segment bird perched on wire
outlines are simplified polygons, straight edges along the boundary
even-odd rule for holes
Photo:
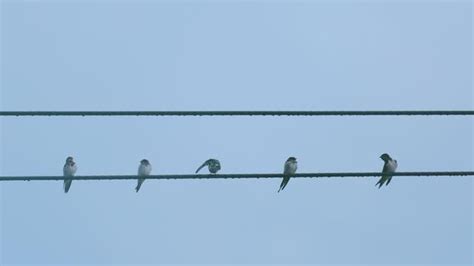
[[[288,183],[290,179],[291,175],[295,174],[297,169],[297,162],[295,157],[289,157],[285,163],[284,166],[284,170],[283,172],[284,176],[282,182],[278,191],[279,192],[285,188]]]
[[[141,160],[138,170],[138,176],[142,176],[141,177],[150,175],[151,171],[152,171],[152,167],[150,163],[147,159],[142,159],[144,160]],[[137,182],[137,185],[135,189],[137,193],[138,192],[142,184],[145,180],[144,178],[139,178]]]
[[[221,165],[219,161],[220,160],[214,159],[208,159],[197,169],[195,173],[198,173],[203,167],[207,166],[210,173],[215,174],[221,169]]]
[[[379,157],[384,161],[384,164],[382,172],[383,174],[379,181],[375,184],[380,189],[383,184],[388,185],[392,179],[392,175],[390,175],[390,174],[395,172],[397,168],[398,165],[397,160],[392,159],[386,152]]]
[[[73,157],[69,156],[70,157],[67,157],[65,164],[63,168],[63,176],[66,177],[73,177],[77,170],[77,166],[75,162],[74,161]],[[64,179],[63,187],[65,193],[68,193],[72,183],[72,179]]]

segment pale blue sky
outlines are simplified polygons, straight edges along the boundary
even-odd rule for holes
[[[472,2],[337,2],[203,1],[187,2],[77,1],[68,4],[55,1],[1,2],[1,110],[394,110],[417,109],[473,109],[472,64]],[[74,181],[69,194],[63,194],[61,181],[1,183],[1,264],[126,264],[193,263],[426,264],[472,264],[473,183],[471,178],[416,178],[396,177],[388,187],[374,188],[377,178],[292,179],[283,193],[276,194],[281,180],[248,180],[146,181],[138,194],[134,192],[135,181]],[[207,117],[191,118],[149,117],[31,118],[1,118],[1,151],[0,170],[2,175],[60,175],[66,156],[75,156],[79,174],[135,174],[141,158],[150,159],[156,174],[191,174],[206,158],[220,158],[225,173],[280,172],[288,156],[298,157],[299,172],[380,171],[383,163],[378,157],[386,151],[398,160],[400,171],[473,170],[473,119],[468,117],[323,117],[290,118],[286,117],[249,118]]]

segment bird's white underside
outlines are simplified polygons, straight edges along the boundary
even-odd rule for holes
[[[138,174],[139,176],[143,176],[150,175],[152,170],[152,168],[151,164],[146,165],[142,164],[141,163],[138,169]]]
[[[77,165],[75,163],[73,166],[69,165],[65,165],[63,168],[63,176],[74,176],[75,172],[76,174],[77,169]]]
[[[295,162],[285,162],[284,170],[284,174],[295,174],[297,169],[297,163]]]

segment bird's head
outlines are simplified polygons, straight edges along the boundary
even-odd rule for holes
[[[143,165],[149,165],[150,164],[148,160],[146,159],[142,159],[140,163]]]
[[[384,161],[386,162],[387,161],[391,160],[391,157],[386,153],[383,154],[379,157]]]
[[[67,156],[66,163],[70,163],[74,162],[73,157],[69,156],[68,158]]]
[[[296,158],[294,157],[290,157],[286,160],[289,162],[296,162]]]

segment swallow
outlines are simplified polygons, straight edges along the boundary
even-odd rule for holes
[[[289,157],[286,161],[284,165],[284,170],[283,172],[284,176],[282,182],[278,191],[279,192],[285,188],[288,183],[290,179],[291,175],[295,174],[297,169],[297,162],[295,157]]]
[[[141,177],[150,175],[151,171],[152,171],[152,167],[148,160],[147,159],[142,159],[138,168],[138,176],[140,176]],[[145,180],[144,178],[140,178],[139,180],[138,178],[136,189],[135,187],[136,192],[138,192],[142,184]]]
[[[67,158],[65,164],[63,168],[63,176],[66,177],[73,177],[75,174],[77,170],[77,166],[73,159],[74,158],[70,156],[68,157]],[[72,179],[65,179],[63,184],[64,192],[67,193],[68,193],[72,183]]]
[[[392,179],[392,175],[390,175],[390,173],[394,173],[396,170],[398,165],[397,160],[392,159],[386,152],[379,157],[384,161],[384,164],[382,172],[383,174],[379,181],[375,184],[375,186],[379,185],[378,188],[380,189],[383,184],[388,185]]]
[[[219,161],[220,160],[214,159],[208,159],[197,169],[195,173],[198,173],[203,167],[208,166],[208,169],[210,173],[215,174],[221,169],[221,165]]]

